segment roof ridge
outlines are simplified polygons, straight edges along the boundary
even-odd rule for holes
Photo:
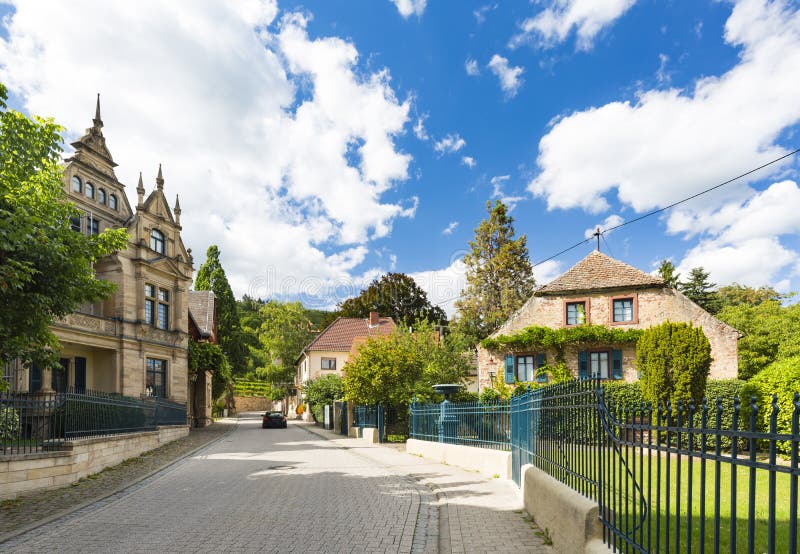
[[[664,285],[663,279],[649,274],[633,266],[599,251],[594,250],[555,279],[537,290],[536,294],[585,290],[649,286],[657,286]]]

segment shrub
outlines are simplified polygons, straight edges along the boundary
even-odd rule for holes
[[[344,384],[342,378],[337,375],[325,375],[309,381],[305,385],[304,390],[305,398],[316,421],[323,422],[323,406],[327,404],[333,404],[334,401],[341,399],[344,393]]]
[[[479,402],[479,395],[476,393],[468,391],[462,388],[455,393],[451,398],[452,402],[464,403],[467,402]]]
[[[637,367],[641,374],[641,385],[644,398],[653,404],[694,400],[698,405],[703,397],[712,358],[710,345],[701,328],[695,328],[691,324],[666,322],[660,325],[647,329],[642,335],[637,344]]]
[[[716,428],[717,408],[717,401],[720,400],[722,409],[720,420],[720,429],[733,429],[733,417],[734,397],[738,396],[742,398],[743,389],[745,381],[737,379],[729,379],[727,380],[708,380],[706,387],[705,396],[708,408],[707,427]],[[730,437],[724,436],[719,438],[721,450],[729,450],[733,444]],[[696,405],[696,418],[693,425],[700,427],[701,422],[701,405]],[[746,413],[743,409],[739,415],[738,428],[741,429],[747,420]],[[707,439],[707,448],[712,449],[716,447],[716,438],[710,435]],[[739,446],[743,447],[746,441],[740,441]]]
[[[20,427],[19,415],[16,410],[8,406],[0,406],[0,440],[9,441],[14,440],[19,435]]]
[[[750,402],[752,396],[756,397],[759,408],[757,415],[758,430],[769,431],[772,408],[773,395],[777,396],[777,405],[779,409],[777,420],[777,433],[791,434],[791,424],[794,411],[793,399],[795,393],[800,392],[800,355],[772,363],[743,385],[741,394],[743,407]],[[777,449],[784,454],[790,454],[790,445],[788,441],[780,441]],[[742,410],[747,413],[749,422],[749,410]]]
[[[605,403],[610,406],[615,405],[626,406],[641,405],[645,400],[642,392],[641,383],[638,381],[633,382],[612,381],[603,383],[605,391]]]
[[[497,402],[504,399],[500,392],[499,393],[496,389],[487,387],[482,390],[479,397],[480,402],[485,404],[489,404]]]

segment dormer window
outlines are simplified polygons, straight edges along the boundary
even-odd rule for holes
[[[109,195],[108,206],[115,211],[118,210],[118,203],[116,195],[112,193],[112,194]]]
[[[98,201],[102,204],[106,204],[106,199],[107,197],[106,192],[104,189],[100,188],[99,190],[98,188],[98,193],[97,197]]]
[[[95,192],[94,185],[88,182],[85,185],[85,195],[89,198],[94,199],[95,197]]]
[[[151,230],[150,244],[150,248],[160,254],[165,254],[165,243],[164,234],[156,229]]]
[[[81,193],[82,191],[82,182],[79,176],[73,176],[71,180],[72,185],[72,189],[74,192]]]

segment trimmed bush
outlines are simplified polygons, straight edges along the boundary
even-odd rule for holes
[[[777,433],[791,434],[791,424],[794,411],[793,399],[795,393],[800,392],[800,356],[795,356],[771,364],[757,374],[744,385],[741,394],[743,407],[750,402],[752,396],[756,397],[759,408],[757,415],[758,430],[769,431],[772,409],[773,395],[777,396],[777,403],[779,410],[777,421]],[[778,450],[784,454],[790,454],[790,445],[788,441],[778,442]]]
[[[738,379],[730,379],[726,380],[708,380],[706,387],[705,396],[708,408],[707,428],[716,429],[717,413],[717,400],[721,401],[722,411],[720,419],[720,429],[729,430],[733,428],[733,417],[734,397],[739,396],[743,401],[743,388],[746,382]],[[730,437],[720,437],[720,449],[729,451],[733,443]],[[746,426],[747,418],[746,410],[741,410],[739,415],[738,430]],[[702,405],[696,405],[696,413],[694,425],[700,427]],[[716,438],[710,435],[707,439],[707,449],[714,449],[716,445]],[[741,440],[738,446],[744,448],[747,441]]]
[[[640,381],[631,382],[611,381],[603,383],[605,391],[605,400],[607,405],[631,406],[640,405],[645,401],[642,390]]]
[[[657,326],[647,329],[642,335],[637,344],[636,365],[641,374],[642,391],[645,399],[655,405],[669,401],[674,403],[694,400],[698,406],[704,393],[712,359],[710,344],[702,329],[686,323],[673,323],[668,321]]]
[[[16,410],[8,406],[0,406],[0,440],[9,441],[16,439],[18,437],[20,430],[20,425],[19,416]]]

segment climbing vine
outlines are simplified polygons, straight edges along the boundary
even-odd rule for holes
[[[501,335],[484,339],[481,343],[484,349],[491,350],[552,349],[556,351],[556,359],[560,362],[564,361],[564,353],[567,346],[575,345],[636,343],[644,332],[639,329],[625,329],[609,328],[598,325],[582,325],[575,327],[556,329],[539,326],[531,326],[511,335]]]

